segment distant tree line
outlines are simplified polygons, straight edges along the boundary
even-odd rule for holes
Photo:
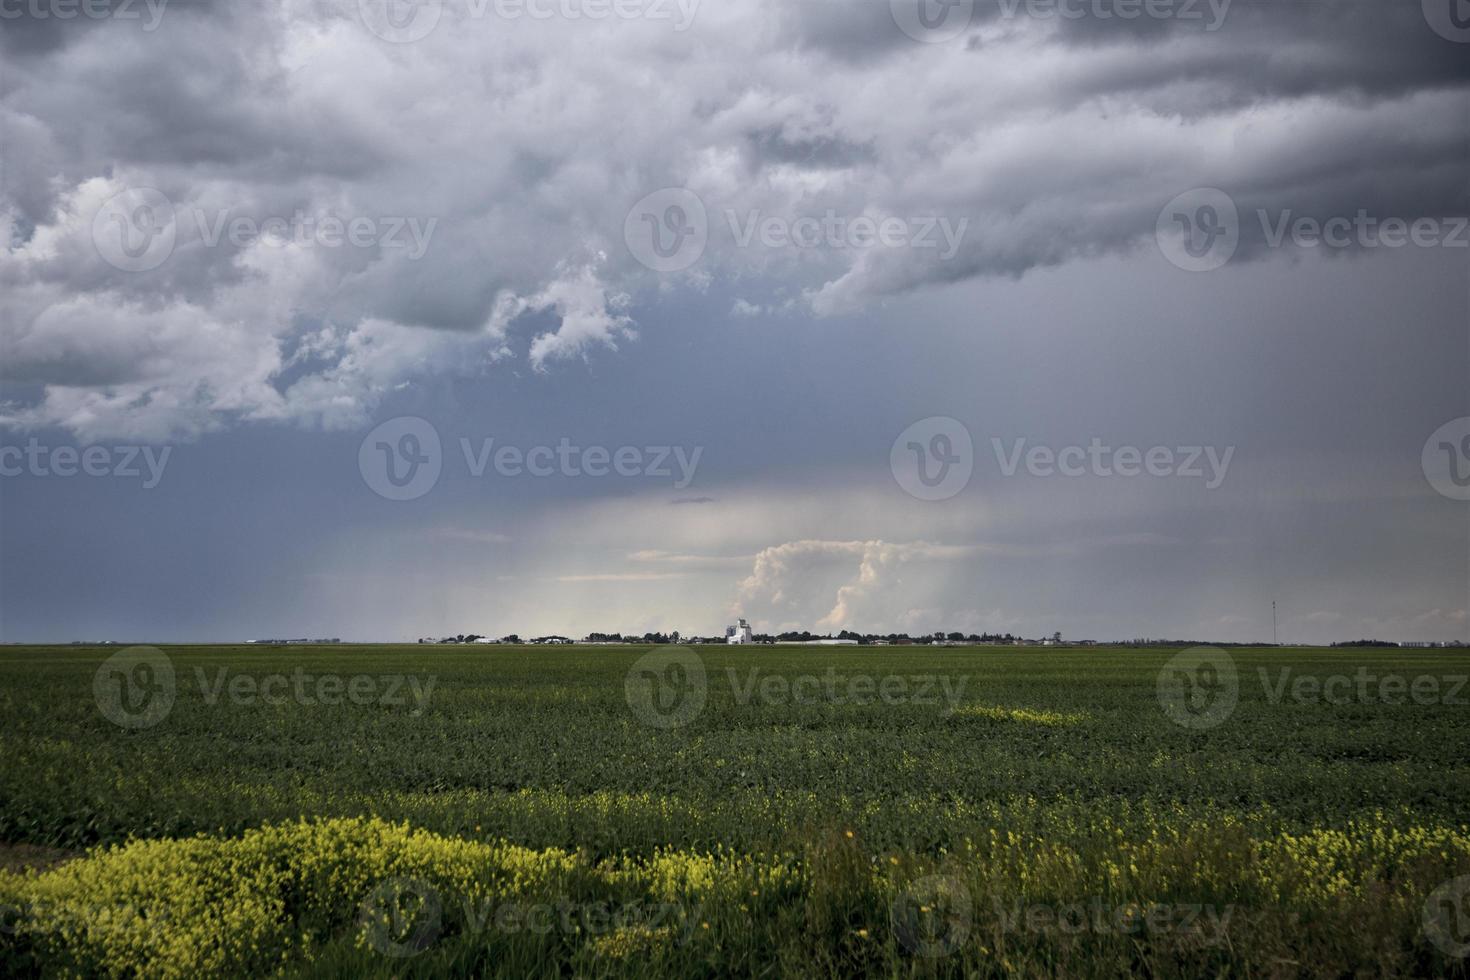
[[[648,632],[640,636],[635,634],[607,633],[592,632],[587,635],[585,641],[591,643],[619,644],[623,643],[640,644],[668,644],[681,642],[681,638],[678,630],[671,633]],[[693,642],[695,638],[689,638],[683,642]]]
[[[837,639],[867,644],[922,645],[939,643],[1012,644],[1025,642],[1023,638],[1009,633],[970,633],[938,631],[915,636],[907,633],[860,633],[843,629],[839,634],[818,634],[803,630],[781,632],[776,634],[758,633],[751,638],[758,643],[801,643]],[[723,636],[682,636],[679,631],[665,632],[652,631],[641,634],[614,632],[590,632],[582,642],[593,644],[625,644],[648,645],[673,644],[724,644],[727,638]],[[460,644],[486,642],[505,644],[554,644],[575,642],[567,637],[556,635],[523,639],[516,633],[493,640],[479,633],[449,635],[441,638],[427,637],[419,639],[419,644]],[[1054,633],[1053,642],[1061,642],[1061,633]]]

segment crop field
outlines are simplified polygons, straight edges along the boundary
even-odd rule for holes
[[[0,648],[0,841],[11,856],[0,873],[0,975],[235,976],[753,976],[1213,977],[1470,976],[1470,654],[1463,650],[792,647],[218,646],[185,648]]]

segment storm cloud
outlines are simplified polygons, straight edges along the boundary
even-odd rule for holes
[[[479,377],[522,358],[539,370],[637,342],[639,317],[682,292],[735,282],[751,308],[796,307],[819,317],[862,310],[896,294],[976,277],[1012,277],[1077,259],[1150,247],[1165,202],[1195,187],[1225,188],[1245,214],[1434,216],[1464,214],[1467,64],[1463,47],[1435,34],[1416,3],[1171,4],[1172,17],[1099,16],[1110,4],[973,3],[956,37],[925,43],[904,32],[903,4],[830,1],[624,4],[635,16],[595,16],[596,6],[423,0],[384,20],[402,0],[287,0],[245,5],[142,1],[63,21],[50,5],[12,5],[3,32],[4,221],[10,248],[0,257],[8,422],[14,426],[62,425],[82,435],[188,436],[240,423],[361,425],[386,390],[447,370]],[[641,265],[623,241],[630,207],[651,192],[686,187],[706,208],[709,244],[692,267],[660,275]],[[772,217],[787,224],[830,217],[850,223],[898,218],[911,230],[942,218],[965,232],[954,248],[890,247],[780,248],[740,241],[739,229]],[[173,247],[164,262],[143,271],[117,267],[96,243],[109,202],[135,188],[155,189],[172,208]],[[301,221],[372,222],[356,244],[322,245],[323,235],[280,233]],[[433,229],[419,254],[398,246],[389,229],[413,221]],[[1260,222],[1242,221],[1240,261],[1264,252]],[[387,28],[427,16],[433,29],[408,41]],[[219,234],[239,220],[265,234]]]

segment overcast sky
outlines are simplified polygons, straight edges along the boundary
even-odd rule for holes
[[[0,639],[205,641],[287,636],[404,639],[455,632],[717,631],[743,615],[759,630],[987,631],[1102,639],[1270,640],[1273,599],[1283,641],[1470,640],[1470,26],[1461,0],[703,0],[0,0],[0,562]]]

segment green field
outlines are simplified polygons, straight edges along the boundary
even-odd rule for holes
[[[1470,691],[1466,650],[1229,650],[1235,680],[1167,664],[1178,650],[1099,648],[698,648],[703,681],[683,661],[629,670],[648,648],[449,646],[240,647],[165,648],[173,682],[130,661],[98,671],[115,649],[0,647],[0,841],[86,853],[50,870],[0,874],[0,974],[672,976],[1466,976],[1470,941]]]

